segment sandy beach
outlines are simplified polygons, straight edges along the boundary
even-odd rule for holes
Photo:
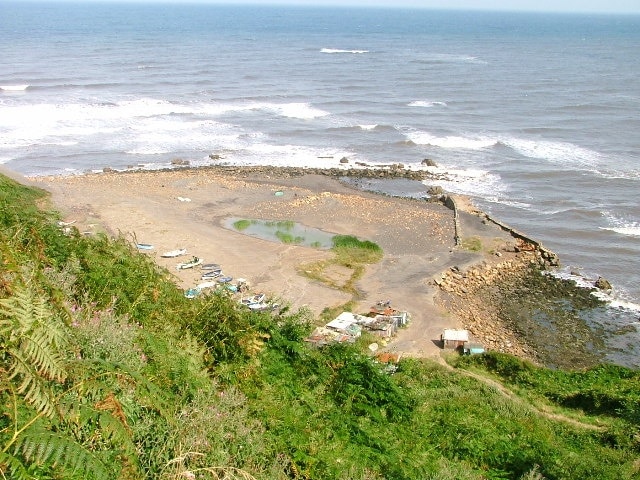
[[[384,251],[382,262],[369,266],[357,286],[361,294],[356,313],[366,312],[378,300],[391,300],[392,307],[410,312],[411,322],[386,348],[406,355],[420,357],[440,357],[441,351],[438,341],[443,328],[463,328],[462,320],[433,300],[439,289],[436,281],[453,266],[463,270],[473,265],[504,261],[494,253],[513,240],[510,234],[473,213],[462,213],[459,222],[463,235],[481,240],[482,250],[476,251],[455,245],[454,212],[439,202],[385,196],[359,190],[341,183],[337,178],[315,174],[297,176],[253,172],[243,175],[215,169],[186,169],[164,171],[112,172],[63,177],[37,177],[30,180],[51,193],[54,207],[62,213],[65,221],[87,234],[123,235],[132,242],[153,245],[153,249],[144,252],[175,275],[177,284],[186,290],[200,282],[200,269],[177,271],[176,264],[195,255],[207,262],[220,264],[225,275],[247,279],[253,292],[264,292],[295,308],[307,308],[317,315],[326,307],[340,306],[352,298],[349,294],[301,276],[297,271],[298,266],[330,257],[331,251],[270,241],[240,233],[225,225],[232,218],[297,222],[335,234],[353,235],[377,243]],[[187,248],[187,256],[176,259],[161,258],[161,253],[180,248]],[[336,269],[331,272],[337,282],[350,274]]]

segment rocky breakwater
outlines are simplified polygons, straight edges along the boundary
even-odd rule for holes
[[[313,174],[334,177],[353,177],[389,179],[402,178],[414,180],[436,179],[441,177],[423,169],[412,170],[399,163],[395,164],[370,166],[361,164],[354,167],[314,168],[301,167],[247,166],[215,165],[203,167],[197,167],[201,170],[211,169],[220,173],[245,178],[257,176],[264,178],[290,178]]]
[[[526,289],[526,278],[533,272],[539,273],[557,261],[556,257],[546,250],[541,250],[537,246],[522,239],[515,239],[515,243],[507,243],[491,254],[487,254],[485,259],[464,269],[455,265],[435,279],[435,283],[439,288],[438,303],[454,315],[471,334],[473,338],[483,344],[485,349],[507,353],[538,362],[538,356],[535,348],[530,344],[518,325],[505,315],[502,307],[504,298],[508,296],[516,297]]]

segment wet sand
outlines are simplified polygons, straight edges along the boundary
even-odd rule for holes
[[[466,235],[482,239],[482,244],[493,246],[476,252],[455,245],[454,213],[442,204],[413,199],[390,197],[362,191],[341,183],[337,178],[315,174],[295,176],[259,173],[240,175],[214,169],[179,169],[168,171],[105,173],[66,177],[36,177],[30,181],[51,192],[54,207],[62,213],[65,220],[87,234],[102,232],[112,235],[123,235],[133,243],[151,244],[155,248],[144,252],[175,275],[177,284],[185,290],[201,282],[199,269],[177,271],[175,265],[195,255],[207,263],[219,263],[227,276],[247,278],[253,292],[264,292],[297,309],[307,308],[317,315],[326,307],[339,306],[350,300],[351,295],[303,277],[297,271],[298,266],[332,257],[331,252],[308,247],[278,243],[246,235],[225,227],[225,221],[232,217],[263,220],[293,221],[335,234],[353,235],[376,243],[384,250],[384,257],[380,263],[368,266],[357,287],[361,293],[355,312],[364,313],[378,300],[391,300],[392,307],[410,312],[411,322],[388,346],[389,350],[416,357],[440,357],[441,351],[438,341],[443,328],[462,328],[461,320],[434,303],[438,287],[434,281],[453,266],[464,268],[472,264],[497,261],[492,249],[512,241],[510,234],[472,214],[463,214],[461,225]],[[178,259],[160,258],[162,252],[186,247],[187,255]],[[335,269],[332,274],[337,281],[349,273]]]

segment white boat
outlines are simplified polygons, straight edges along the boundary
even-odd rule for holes
[[[185,269],[189,269],[201,264],[202,263],[202,259],[194,256],[189,262],[180,263],[176,265],[176,269],[180,270]]]
[[[242,299],[240,303],[247,306],[252,306],[250,305],[262,303],[266,299],[266,295],[263,293],[259,293],[250,297],[244,298]]]
[[[187,250],[183,248],[184,249],[179,249],[168,251],[162,254],[161,253],[161,257],[166,258],[174,258],[183,255],[187,254]]]
[[[204,280],[211,280],[219,277],[223,275],[222,274],[221,270],[214,270],[212,271],[208,271],[205,273],[201,275],[201,279]]]
[[[248,305],[248,308],[254,311],[262,311],[273,310],[277,309],[279,305],[275,303],[265,302],[261,302],[259,303],[255,303]]]

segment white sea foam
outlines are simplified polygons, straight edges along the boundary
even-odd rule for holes
[[[306,119],[312,119],[329,115],[329,112],[324,111],[313,107],[307,103],[288,103],[286,104],[266,104],[265,109],[273,111],[282,116],[291,118]]]
[[[559,142],[540,140],[534,140],[514,138],[510,138],[501,141],[501,143],[513,149],[522,155],[531,158],[546,160],[553,163],[557,163],[565,165],[572,164],[591,169],[595,167],[601,158],[601,156],[598,152],[566,142]]]
[[[607,303],[608,306],[612,308],[640,312],[640,305],[634,302],[625,299],[624,292],[620,292],[614,287],[611,291],[607,291],[593,288],[598,277],[590,278],[584,276],[575,274],[568,268],[560,270],[553,270],[545,271],[544,273],[560,279],[574,281],[577,287],[594,290],[590,293],[597,298]]]
[[[132,125],[122,137],[123,143],[118,146],[129,154],[146,155],[155,155],[184,150],[209,151],[213,148],[221,150],[241,148],[246,143],[240,140],[241,131],[228,125],[210,121],[184,121],[177,119],[168,119],[164,117],[152,117]]]
[[[239,155],[238,159],[246,163],[279,166],[288,166],[314,168],[340,167],[345,165],[340,164],[339,160],[344,157],[355,158],[353,152],[342,150],[323,148],[314,148],[306,146],[296,145],[276,145],[268,143],[256,143],[246,147],[243,155]]]
[[[360,128],[367,131],[373,130],[379,125],[375,124],[370,124],[372,125],[359,125],[359,129]]]
[[[499,175],[480,169],[470,168],[466,169],[462,168],[430,167],[426,169],[442,178],[435,180],[430,179],[424,184],[440,186],[446,191],[453,193],[480,197],[490,201],[501,202],[500,198],[495,195],[506,192],[507,188],[502,182]]]
[[[640,226],[637,226],[633,227],[600,227],[601,229],[608,230],[625,235],[636,236],[640,236]]]
[[[447,103],[442,101],[433,101],[417,100],[411,102],[407,104],[407,106],[414,107],[419,107],[428,108],[436,106],[447,106]]]
[[[607,227],[600,227],[600,229],[611,231],[624,235],[633,236],[640,236],[640,222],[638,221],[623,218],[610,212],[603,212],[603,215],[609,224]]]
[[[27,90],[30,86],[31,85],[0,85],[0,90],[10,92],[14,92],[23,91]]]
[[[210,117],[236,109],[245,110],[255,109],[255,104],[238,104],[220,105],[213,103],[178,104],[151,98],[134,99],[108,103],[104,102],[92,104],[74,103],[61,104],[45,103],[26,105],[0,105],[0,152],[13,158],[23,156],[29,153],[27,149],[32,146],[53,145],[72,148],[82,142],[100,145],[107,151],[122,151],[134,154],[150,155],[191,149],[238,148],[256,139],[247,135],[260,132],[245,132],[239,127],[215,121]],[[293,103],[281,104],[273,103],[260,104],[258,108],[280,115],[306,119],[328,114],[307,104]],[[244,134],[245,142],[239,144],[238,138]]]
[[[362,54],[369,53],[369,51],[367,50],[355,49],[339,49],[327,48],[323,48],[319,51],[322,53],[331,54]]]
[[[418,131],[405,132],[405,136],[411,141],[419,145],[429,145],[447,149],[455,149],[478,150],[494,146],[498,141],[492,138],[476,136],[462,137],[464,136],[449,136],[439,137],[427,132]]]
[[[481,65],[486,65],[487,62],[478,58],[474,56],[461,54],[457,54],[429,53],[417,60],[426,63],[463,63]]]

